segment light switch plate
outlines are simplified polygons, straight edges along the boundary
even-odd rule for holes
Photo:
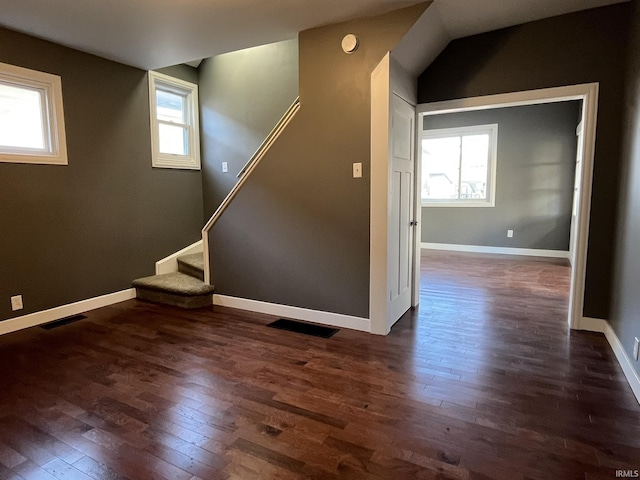
[[[23,303],[21,294],[16,296],[12,296],[11,299],[11,303],[12,311],[14,311],[21,310],[23,307]]]
[[[228,171],[228,162],[222,162],[222,171],[223,173],[227,173]]]
[[[362,178],[362,163],[353,163],[353,178]]]
[[[509,238],[513,238],[514,233],[513,230],[507,230],[507,237]]]

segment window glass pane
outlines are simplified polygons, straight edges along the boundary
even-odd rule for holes
[[[442,199],[458,199],[458,193],[461,139],[459,136],[451,137],[427,139],[423,139],[422,143],[423,157],[422,192],[422,198],[431,200]]]
[[[461,162],[462,166],[460,194],[460,199],[486,199],[487,193],[487,185],[489,158],[489,134],[467,135],[462,137],[462,158]]]
[[[185,104],[186,100],[184,96],[158,89],[156,91],[156,107],[158,121],[159,120],[171,122],[185,124],[186,111]]]
[[[159,153],[179,155],[188,155],[187,131],[186,127],[163,124],[159,124]]]
[[[38,90],[24,87],[18,87],[11,85],[0,83],[0,146],[36,149],[45,149],[45,139],[42,118],[42,92]]]

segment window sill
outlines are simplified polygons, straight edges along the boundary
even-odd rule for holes
[[[155,168],[181,169],[188,170],[201,170],[201,165],[198,159],[188,157],[184,158],[177,157],[179,158],[164,157],[154,158],[152,162],[152,167]]]
[[[0,163],[9,163],[32,164],[57,165],[68,165],[68,160],[66,155],[53,155],[41,154],[43,155],[24,154],[0,153]]]
[[[431,202],[429,203],[422,203],[421,205],[423,208],[444,207],[450,208],[448,207],[463,208],[467,207],[476,208],[491,208],[495,207],[495,203],[489,202],[441,202]]]

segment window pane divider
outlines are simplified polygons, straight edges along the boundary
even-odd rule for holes
[[[179,127],[187,129],[191,129],[189,124],[173,122],[172,121],[160,120],[158,118],[157,122],[164,125],[171,126]]]

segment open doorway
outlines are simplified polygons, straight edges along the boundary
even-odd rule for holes
[[[593,163],[598,88],[597,84],[581,85],[466,99],[418,106],[418,138],[423,138],[425,128],[432,131],[426,135],[435,140],[431,144],[434,149],[442,147],[448,142],[462,144],[466,134],[471,142],[476,141],[482,136],[487,135],[488,154],[485,163],[485,181],[481,181],[478,166],[482,162],[475,158],[476,170],[462,174],[464,160],[460,150],[456,150],[459,156],[458,168],[452,168],[450,172],[429,172],[432,180],[427,193],[433,202],[450,206],[467,202],[469,206],[492,206],[495,201],[495,190],[502,187],[496,183],[495,163],[491,160],[491,134],[494,124],[486,120],[488,110],[547,104],[566,105],[569,112],[572,108],[579,112],[572,127],[578,134],[573,165],[538,165],[536,174],[544,181],[554,183],[554,170],[562,169],[564,189],[563,228],[550,229],[548,225],[529,235],[538,235],[545,228],[556,236],[555,243],[544,242],[534,245],[543,255],[562,257],[571,260],[572,268],[570,286],[568,323],[573,328],[580,328],[584,295],[584,283]],[[444,128],[441,120],[452,113],[463,113],[485,119],[476,123],[482,131],[455,130]],[[422,207],[425,186],[422,181],[421,161],[417,161],[416,208],[418,212]],[[518,234],[516,228],[502,228],[511,220],[505,219],[507,223],[496,228],[506,239]],[[474,220],[466,223],[482,222],[482,215],[473,212],[474,208],[464,208]],[[414,267],[419,272],[420,266],[419,245],[416,245],[416,261]],[[418,302],[420,285],[414,285],[414,305]],[[439,208],[443,215],[451,216],[455,209]],[[417,160],[422,157],[422,142],[417,142]],[[474,245],[473,234],[460,243]],[[544,248],[549,245],[559,245],[562,247]],[[510,253],[498,249],[494,253]],[[567,181],[569,173],[572,177]]]

